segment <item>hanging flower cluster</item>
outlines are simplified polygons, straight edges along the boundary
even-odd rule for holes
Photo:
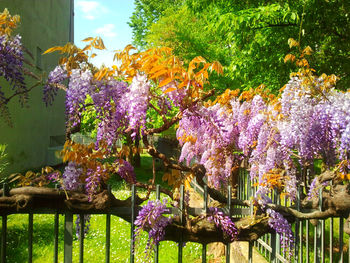
[[[157,245],[164,238],[166,226],[171,223],[172,219],[171,217],[166,217],[162,215],[168,211],[166,205],[167,201],[165,198],[162,202],[158,200],[154,201],[148,201],[147,205],[143,206],[138,215],[135,221],[136,230],[135,231],[135,240],[141,235],[142,230],[148,230],[148,240],[145,251],[146,255],[146,261],[150,259],[150,254],[156,244]]]

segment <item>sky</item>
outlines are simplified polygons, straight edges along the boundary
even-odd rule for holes
[[[113,59],[114,53],[111,51],[122,49],[132,41],[132,31],[127,23],[134,9],[134,0],[74,0],[74,9],[75,14],[74,19],[74,38],[75,44],[82,49],[86,44],[80,40],[91,37],[101,36],[108,51],[98,51],[94,52],[99,55],[91,60],[98,68],[103,63],[107,66],[111,66],[113,63]]]

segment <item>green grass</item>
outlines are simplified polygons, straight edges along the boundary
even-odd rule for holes
[[[7,250],[7,262],[12,263],[16,263],[27,262],[28,256],[28,215],[8,215]],[[54,252],[54,215],[42,215],[34,214],[33,239],[33,262],[53,262]],[[106,215],[91,215],[90,230],[84,241],[84,262],[90,263],[104,262],[105,258],[105,241]],[[130,224],[122,219],[114,216],[111,216],[111,262],[129,262],[130,254]],[[178,248],[175,242],[164,241],[160,243],[159,258],[159,262],[177,262],[177,254]],[[142,155],[142,167],[135,169],[138,181],[147,182],[152,176],[152,158],[146,155]],[[189,243],[183,248],[183,262],[201,262],[200,258],[201,252],[201,244]],[[112,178],[110,181],[114,195],[120,199],[126,199],[131,195],[129,187],[117,178]],[[143,233],[137,246],[135,252],[135,262],[144,262],[144,251],[147,240],[147,233]],[[59,233],[59,262],[63,262],[63,254],[64,216],[60,216]],[[79,262],[79,240],[74,235],[73,248],[73,262]],[[161,181],[163,171],[157,171],[157,176],[156,183],[161,183],[163,187],[168,187],[165,183]],[[150,197],[155,200],[155,195],[153,192]],[[141,195],[146,192],[138,190]],[[166,197],[161,194],[161,198]],[[74,216],[74,223],[76,216]],[[73,231],[75,232],[75,225]]]

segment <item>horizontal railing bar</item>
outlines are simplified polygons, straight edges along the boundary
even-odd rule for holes
[[[271,253],[272,253],[272,247],[266,243],[266,242],[261,239],[256,240],[259,242],[257,243],[259,243],[266,249]]]
[[[19,214],[27,214],[31,213],[36,214],[64,214],[67,212],[74,214],[111,214],[116,216],[125,215],[130,215],[131,211],[131,207],[115,207],[117,208],[112,208],[101,211],[102,210],[72,210],[66,209],[68,210],[62,210],[43,208],[39,208],[24,210],[7,214],[0,214],[0,215]],[[250,208],[232,208],[232,212],[231,216],[240,215],[250,215]],[[188,209],[189,214],[197,216],[204,213],[204,208],[190,207]],[[168,207],[164,214],[170,214],[179,215],[181,211],[177,208]],[[224,213],[228,213],[228,210],[224,208],[217,209],[223,211]]]

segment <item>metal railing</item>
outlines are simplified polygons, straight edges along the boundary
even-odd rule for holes
[[[275,233],[271,234],[267,234],[255,241],[254,245],[257,249],[269,262],[280,263],[294,262],[299,263],[309,262],[320,263],[329,262],[350,263],[350,238],[348,238],[348,244],[345,246],[344,225],[344,218],[329,218],[325,220],[306,220],[304,221],[296,219],[292,226],[294,233],[295,246],[292,255],[284,253],[281,244],[279,235]],[[256,188],[252,186],[249,178],[249,174],[242,168],[239,175],[237,199],[249,199],[255,192]],[[277,204],[286,204],[290,205],[293,203],[287,198],[281,199],[280,195],[275,193],[269,197]],[[311,212],[311,210],[300,210],[301,194],[302,189],[299,185],[296,199],[294,204],[299,211],[304,212]],[[319,209],[322,210],[322,188],[319,191]],[[334,231],[337,220],[339,222],[338,227],[338,232]],[[347,251],[347,259],[345,256]]]
[[[85,217],[83,212],[76,210],[71,210],[61,211],[45,208],[40,208],[29,211],[21,211],[17,214],[28,214],[28,257],[27,262],[31,263],[33,258],[33,226],[34,222],[33,217],[34,214],[52,214],[54,222],[54,234],[52,240],[54,244],[54,255],[53,262],[58,263],[59,247],[59,215],[64,214],[64,263],[71,263],[73,259],[73,215],[79,215],[81,219]],[[131,207],[125,207],[111,208],[105,212],[106,218],[105,247],[105,258],[105,263],[114,262],[110,255],[111,239],[111,216],[130,216],[131,220],[130,229],[130,262],[133,263],[135,262],[134,246],[134,234],[135,227],[134,223],[137,213],[135,202],[136,200],[136,187],[132,184],[131,191]],[[7,223],[9,214],[4,214],[0,209],[0,215],[2,218],[1,243],[1,263],[5,263],[7,259]],[[181,223],[184,219],[183,211],[184,205],[184,187],[180,186],[180,200],[178,208],[174,207],[168,208],[168,213],[180,216]],[[80,219],[79,240],[79,263],[84,262],[84,221]],[[198,215],[202,214],[208,210],[208,193],[205,187],[203,199],[203,208],[192,207],[188,209],[189,214]],[[229,212],[233,216],[240,216],[243,214],[249,214],[250,208],[238,208],[232,209],[226,208],[225,213]],[[183,262],[183,243],[180,239],[178,243],[178,263]],[[202,262],[207,262],[207,244],[203,244],[202,249]],[[230,244],[226,244],[226,262],[230,263]],[[154,252],[154,262],[159,262],[159,246],[156,246]],[[156,198],[160,199],[160,188],[157,184],[156,191]],[[231,201],[230,195],[231,189],[229,186],[228,193],[228,207],[230,207]],[[103,214],[99,212],[88,211],[89,214]],[[5,190],[3,193],[9,192]]]
[[[320,220],[313,222],[315,226],[311,226],[309,220],[303,221],[297,221],[293,225],[295,236],[294,256],[284,254],[281,248],[278,234],[267,234],[260,238],[255,242],[250,242],[248,252],[248,263],[253,262],[252,252],[254,245],[269,262],[341,262],[350,262],[350,253],[348,253],[348,258],[345,258],[345,247],[349,251],[350,243],[350,239],[347,247],[344,243],[344,219],[339,217],[339,233],[334,232],[335,217],[325,220]],[[58,262],[59,242],[59,215],[64,214],[64,262],[68,263],[72,262],[73,256],[73,214],[80,215],[80,219],[85,217],[83,211],[73,210],[60,211],[52,209],[42,208],[38,208],[30,211],[20,212],[28,214],[28,257],[27,262],[32,262],[33,254],[33,214],[52,214],[54,222],[54,234],[52,241],[54,244],[54,255],[53,262]],[[130,263],[135,262],[134,245],[134,231],[135,227],[134,223],[137,213],[135,202],[136,200],[136,188],[134,184],[131,189],[131,207],[126,207],[112,208],[103,212],[106,216],[105,249],[105,262],[108,263],[112,261],[110,250],[111,250],[111,216],[123,217],[127,216],[131,218],[130,231]],[[251,183],[249,174],[243,169],[240,170],[238,181],[238,186],[236,197],[241,200],[249,200],[254,194],[254,188]],[[253,213],[253,207],[231,206],[231,187],[227,188],[227,206],[223,211],[233,217],[244,217]],[[2,219],[1,244],[1,263],[6,263],[7,241],[7,226],[8,214],[4,214],[0,209],[0,215]],[[188,214],[199,215],[208,211],[208,192],[205,187],[202,192],[203,196],[203,208],[188,208]],[[180,186],[180,202],[178,208],[168,208],[168,213],[178,215],[183,221],[184,193],[184,187]],[[79,262],[84,262],[84,220],[80,220],[79,243]],[[274,202],[279,203],[286,204],[291,202],[287,199],[283,200],[276,194],[271,197]],[[182,262],[183,248],[181,239],[178,243],[178,262]],[[202,245],[202,262],[207,262],[207,244]],[[230,263],[230,243],[226,244],[226,263]],[[159,246],[156,245],[154,253],[154,262],[159,262]],[[156,188],[156,198],[160,199],[160,189],[158,185]],[[300,192],[298,192],[296,203],[300,210]],[[319,207],[322,208],[322,198]],[[89,215],[95,213],[89,211]],[[9,192],[4,189],[3,193]],[[101,214],[100,212],[96,212],[95,214]]]

